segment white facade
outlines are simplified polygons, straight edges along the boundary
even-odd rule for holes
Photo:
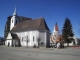
[[[33,47],[35,43],[36,46],[38,46],[38,38],[40,38],[40,40],[39,45],[42,46],[49,47],[50,42],[49,37],[50,39],[49,35],[50,35],[48,31],[40,31],[34,30],[36,31],[29,31],[19,32],[15,32],[16,35],[17,33],[18,38],[19,36],[21,46],[25,46],[26,48],[27,44],[29,47]],[[9,37],[8,35],[6,42],[5,40],[5,45],[7,45],[7,47],[9,42],[9,46],[11,46],[13,45],[11,44],[13,44],[14,47],[15,43],[15,40],[13,40],[13,43],[12,43],[12,41],[11,34],[9,32]],[[17,42],[16,42],[17,45],[19,43]],[[28,39],[28,43],[27,42]]]
[[[16,17],[17,15],[16,10],[16,6],[13,14],[13,15],[11,19],[10,26],[10,31],[14,26],[14,25],[18,23],[19,21],[18,17],[17,19]]]
[[[5,44],[7,47],[9,43],[9,46],[12,46],[12,37],[10,33],[9,33],[7,39],[6,37],[7,41],[6,39]]]
[[[59,37],[60,33],[59,31],[56,31],[55,27],[57,26],[54,26],[53,36],[54,35],[56,35],[56,37]]]
[[[30,31],[20,32],[16,32],[16,33],[18,36],[20,40],[21,46],[27,46],[27,39],[28,41],[28,46],[32,46],[30,47],[34,46],[34,43],[37,47],[38,45],[38,38],[40,38],[40,40],[39,44],[42,46],[47,46],[46,43],[49,44],[49,40],[48,42],[49,38],[48,36],[47,38],[47,34],[49,34],[48,31],[39,31],[35,30],[37,31]]]

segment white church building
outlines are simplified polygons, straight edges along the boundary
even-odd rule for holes
[[[26,46],[33,47],[34,45],[38,46],[38,45],[42,46],[49,47],[50,43],[50,31],[46,23],[44,18],[40,18],[28,20],[21,22],[21,20],[18,16],[16,12],[16,7],[15,10],[12,17],[11,16],[10,28],[10,32],[9,32],[5,42],[5,45],[8,46],[8,45],[11,46],[18,46],[18,45],[22,46]]]

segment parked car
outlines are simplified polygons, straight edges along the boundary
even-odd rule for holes
[[[57,44],[55,43],[50,43],[50,47],[53,48],[57,48]]]

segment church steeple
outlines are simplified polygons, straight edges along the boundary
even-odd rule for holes
[[[59,31],[58,26],[56,21],[55,27],[55,31]]]
[[[15,9],[13,15],[14,16],[18,15],[17,14],[16,10],[16,6],[15,5]]]
[[[58,36],[59,35],[59,31],[57,23],[57,21],[54,27],[53,35],[57,35]]]
[[[14,25],[18,23],[18,20],[16,16],[17,16],[16,9],[16,5],[15,8],[12,18],[11,19],[10,27],[10,31],[14,26]]]

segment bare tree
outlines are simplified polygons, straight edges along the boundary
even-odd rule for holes
[[[41,39],[39,36],[37,40],[38,42],[38,47],[39,49]]]
[[[28,34],[25,38],[26,44],[27,49],[28,48],[28,44],[29,40]]]

